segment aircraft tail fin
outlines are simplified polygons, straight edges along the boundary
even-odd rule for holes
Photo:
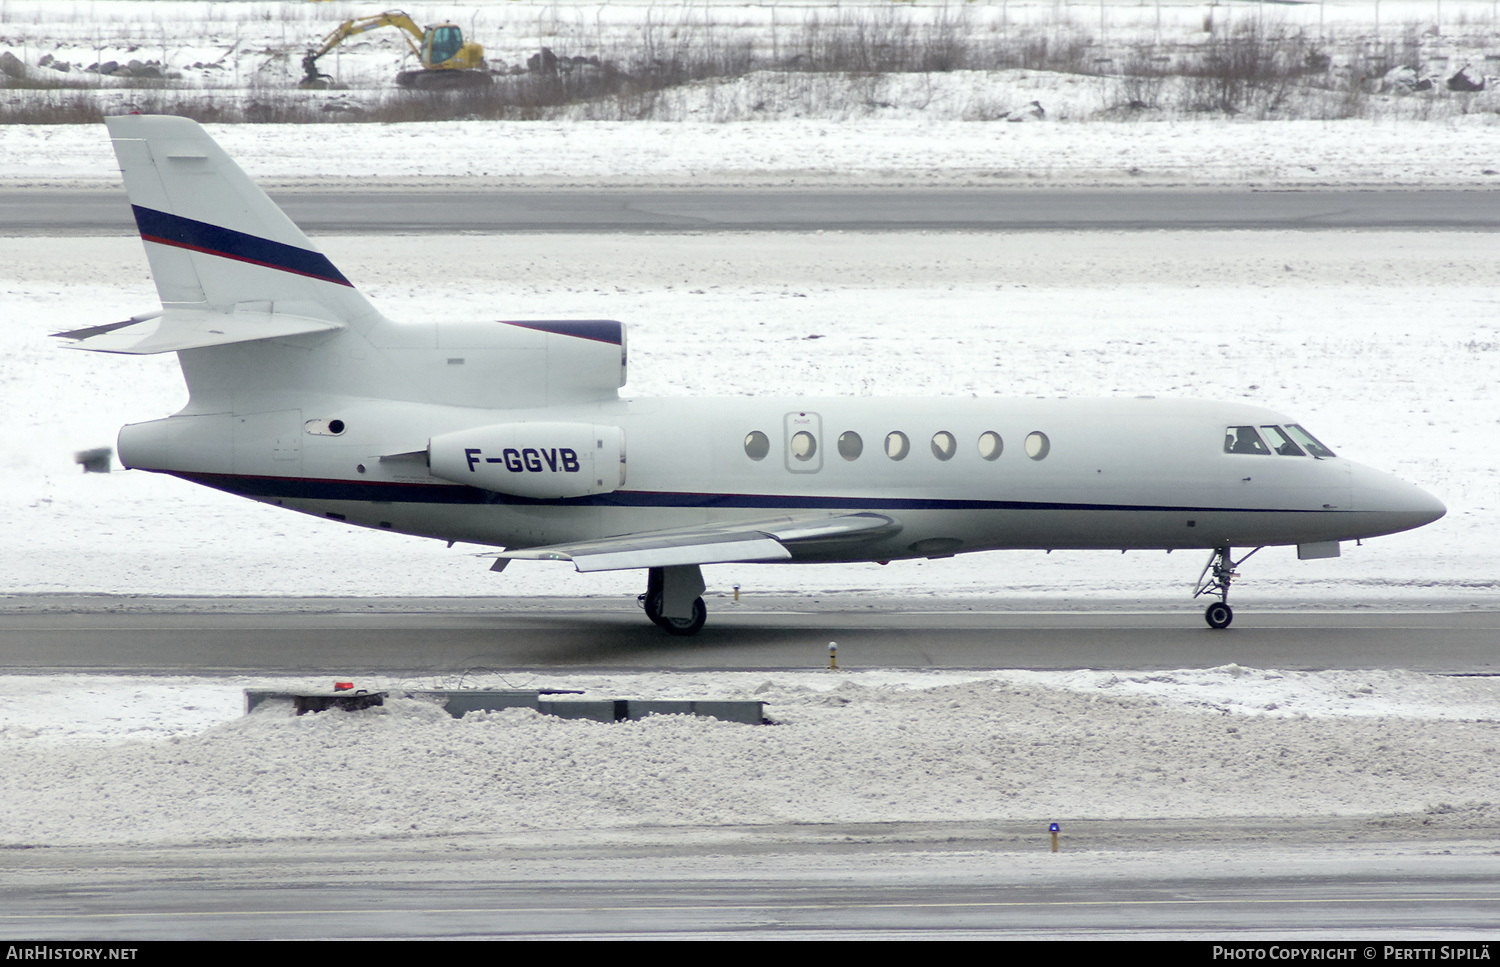
[[[319,328],[339,328],[376,312],[332,263],[195,121],[173,116],[130,115],[105,119],[164,310],[169,319],[184,311],[196,317],[226,314],[248,321],[258,316],[321,321]],[[243,323],[236,327],[237,341],[286,336],[288,326],[269,324],[262,331]],[[173,340],[157,341],[168,348]]]

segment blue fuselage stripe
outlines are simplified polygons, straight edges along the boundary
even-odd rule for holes
[[[1222,513],[1314,513],[1323,511],[1289,508],[1212,507],[1181,505],[1152,505],[952,498],[856,497],[832,495],[732,494],[626,491],[572,498],[543,499],[514,496],[460,485],[396,483],[185,472],[172,472],[176,476],[209,487],[257,499],[435,504],[661,508],[699,508],[774,510],[1036,510]]]
[[[143,240],[276,269],[303,276],[346,286],[353,286],[326,257],[320,253],[161,211],[134,205],[133,210]]]

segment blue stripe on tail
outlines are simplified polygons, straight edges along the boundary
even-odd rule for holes
[[[350,283],[325,256],[318,252],[277,242],[177,215],[135,205],[131,205],[143,240],[272,268],[311,278],[351,287]]]

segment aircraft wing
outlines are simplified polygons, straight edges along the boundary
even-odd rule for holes
[[[793,558],[792,549],[805,544],[859,543],[898,532],[901,524],[889,517],[871,512],[819,517],[783,517],[765,520],[657,531],[596,540],[494,553],[498,565],[511,559],[572,561],[579,572],[733,562],[783,561]]]

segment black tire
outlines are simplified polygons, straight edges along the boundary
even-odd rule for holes
[[[664,620],[661,615],[661,591],[647,593],[641,596],[641,604],[648,618],[659,627],[664,627]]]
[[[1205,619],[1209,627],[1216,630],[1226,629],[1231,623],[1233,619],[1233,609],[1225,602],[1216,602],[1208,606],[1205,612]]]
[[[706,623],[706,607],[701,597],[695,599],[692,608],[692,618],[688,619],[669,618],[662,615],[662,596],[660,592],[652,592],[646,596],[645,611],[650,620],[669,634],[676,636],[691,636],[697,634]]]

